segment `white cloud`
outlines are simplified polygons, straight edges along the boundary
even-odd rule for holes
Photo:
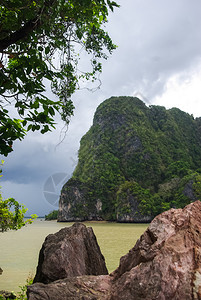
[[[160,96],[156,96],[153,100],[153,104],[164,106],[168,108],[175,107],[179,108],[184,111],[194,115],[194,117],[201,117],[201,63],[197,66],[197,70],[192,71],[190,74],[185,72],[173,75],[168,80],[165,85],[164,93]]]

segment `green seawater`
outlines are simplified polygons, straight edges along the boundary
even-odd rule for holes
[[[55,221],[46,221],[43,219],[36,219],[34,223],[23,228],[17,231],[11,231],[0,234],[0,266],[3,270],[3,274],[0,277],[0,290],[19,291],[19,287],[25,284],[28,277],[35,275],[36,268],[38,261],[38,257],[40,249],[45,238],[48,234],[58,232],[61,228],[70,226],[74,223],[58,223]],[[103,255],[105,258],[108,271],[111,272],[117,268],[119,264],[120,257],[126,254],[135,244],[137,240],[146,229],[149,224],[125,224],[105,222],[84,222],[85,225],[92,227],[96,236]]]

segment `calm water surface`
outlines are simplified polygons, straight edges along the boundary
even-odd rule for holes
[[[12,231],[4,233],[0,233],[0,266],[3,270],[3,273],[0,277],[0,290],[4,289],[12,291],[18,291],[20,285],[24,285],[28,277],[35,275],[36,268],[38,261],[38,255],[43,242],[45,238],[48,234],[57,232],[61,228],[70,226],[74,223],[58,223],[55,221],[44,221],[44,219],[36,219],[33,224],[25,227],[18,231]],[[117,268],[121,256],[126,254],[134,245],[139,237],[146,229],[148,225],[146,224],[124,224],[104,222],[85,222],[86,226],[92,226],[102,252],[105,258],[108,270],[110,272]]]

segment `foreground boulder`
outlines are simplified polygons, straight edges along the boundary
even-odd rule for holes
[[[61,280],[56,281],[47,285],[40,283],[36,283],[28,287],[28,299],[31,300],[106,300],[110,299],[110,295],[111,279],[109,275],[101,275],[99,276],[84,276],[78,277],[68,278]]]
[[[114,282],[113,290],[111,299],[130,299],[140,300],[143,299],[149,300],[160,299],[182,300],[201,299],[201,202],[197,201],[181,209],[171,209],[156,217],[145,232],[137,242],[134,248],[131,249],[128,254],[121,258],[119,267],[112,274]]]
[[[37,300],[41,299],[48,300],[60,300],[67,299],[76,300],[80,299],[87,300],[143,300],[197,300],[201,299],[201,202],[197,201],[190,204],[183,209],[172,209],[159,215],[153,220],[148,228],[128,254],[121,258],[119,267],[109,276],[84,276],[64,279],[46,285],[38,283],[28,287],[28,300]],[[72,259],[71,265],[73,269],[74,262]]]
[[[49,283],[59,279],[83,275],[99,275],[108,274],[108,272],[105,264],[105,260],[101,252],[92,228],[88,227],[88,229],[84,224],[76,223],[73,226],[64,228],[57,233],[48,235],[40,251],[38,265],[36,275],[33,282]]]

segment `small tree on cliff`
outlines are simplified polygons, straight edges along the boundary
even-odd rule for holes
[[[0,109],[0,154],[7,155],[12,151],[13,140],[24,138],[26,130],[39,130],[44,133],[54,128],[54,118],[56,111],[61,115],[61,119],[68,123],[73,112],[74,107],[70,97],[78,87],[79,80],[95,80],[97,72],[101,71],[100,59],[107,58],[106,51],[110,53],[116,48],[107,32],[102,28],[107,19],[109,11],[118,6],[114,1],[106,0],[13,0],[2,0],[0,6]],[[84,49],[90,55],[91,69],[84,73],[79,71],[79,52]],[[45,95],[46,87],[49,83],[53,92],[57,97],[56,101]],[[12,104],[20,117],[13,118],[6,107],[8,104]]]

